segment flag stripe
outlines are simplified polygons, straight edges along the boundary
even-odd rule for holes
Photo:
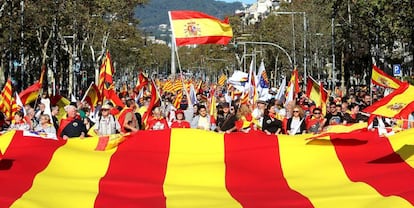
[[[244,207],[312,207],[312,205],[306,197],[291,189],[284,178],[280,162],[279,154],[278,139],[274,136],[266,136],[262,133],[257,132],[256,135],[241,133],[225,134],[225,152],[226,174],[226,182],[227,188],[234,198],[236,198]]]
[[[29,137],[23,137],[22,131],[13,131],[2,135],[0,141],[2,149],[7,146],[7,150],[1,149],[4,154],[3,158],[0,162],[0,180],[2,188],[0,188],[0,203],[1,207],[8,207],[32,186],[33,179],[38,173],[48,166],[50,160],[51,160],[55,150],[65,143],[64,141],[49,140]],[[10,142],[10,145],[5,144],[5,142]]]
[[[174,34],[176,39],[177,38],[193,37],[216,36],[226,36],[231,38],[233,36],[231,28],[229,24],[225,24],[218,21],[213,21],[210,19],[187,19],[183,20],[173,20]],[[193,35],[188,33],[187,27],[188,27],[192,26],[188,24],[191,22],[196,22],[196,25],[201,25],[203,26],[197,34]]]
[[[368,143],[365,145],[350,146],[342,145],[340,142],[333,140],[338,157],[341,161],[348,176],[352,181],[368,183],[384,196],[400,196],[404,198],[414,205],[414,181],[412,180],[414,177],[414,170],[394,151],[387,138],[381,138],[376,131],[367,131],[362,134],[360,133],[337,134],[336,137],[357,138]]]
[[[143,208],[146,207],[166,207],[165,198],[163,191],[163,186],[166,170],[170,145],[170,129],[163,131],[157,131],[156,138],[153,131],[142,131],[129,137],[119,146],[117,151],[112,157],[107,173],[100,181],[99,194],[95,202],[95,207],[132,207],[130,206]]]
[[[408,84],[404,84],[399,88],[395,90],[390,94],[379,101],[368,107],[364,109],[365,112],[369,112],[375,115],[382,115],[388,117],[398,118],[407,116],[410,113],[414,111],[414,102],[410,96],[414,94],[414,86]]]
[[[178,129],[172,129],[171,136],[171,141],[170,154],[164,186],[164,190],[167,201],[167,207],[201,207],[240,207],[240,205],[229,193],[226,189],[225,176],[224,145],[223,134],[219,134],[212,132],[200,130]],[[198,135],[195,137],[188,137],[190,132]]]
[[[308,197],[315,207],[364,207],[410,207],[409,203],[403,199],[398,197],[383,197],[367,184],[363,183],[355,183],[348,178],[341,164],[336,155],[335,149],[328,139],[328,145],[322,145],[312,144],[304,145],[304,141],[309,135],[296,136],[293,138],[287,135],[278,135],[281,162],[284,176],[287,180],[291,188],[296,190]],[[370,151],[363,152],[363,155],[357,154],[350,149],[349,154],[353,154],[360,158]],[[354,166],[354,171],[359,172],[358,168]],[[372,172],[373,176],[378,173]],[[349,147],[354,149],[355,145]]]
[[[371,79],[373,83],[379,86],[387,87],[389,88],[396,89],[400,87],[401,83],[399,80],[387,74],[376,66],[377,65],[373,65]]]
[[[93,151],[96,147],[99,141],[98,137],[84,139],[71,139],[54,153],[53,157],[48,166],[45,170],[37,175],[30,190],[24,194],[21,198],[14,203],[12,207],[69,207],[93,207],[96,196],[99,190],[99,179],[104,175],[108,168],[109,160],[116,148],[108,151]]]
[[[411,150],[414,146],[414,142],[412,138],[412,136],[414,133],[414,128],[413,128],[406,130],[398,133],[398,134],[391,136],[387,137],[389,138],[390,145],[391,144],[394,151],[395,152],[400,155],[401,158],[409,165],[413,168],[414,168],[414,159],[411,157],[414,155],[413,150]]]
[[[219,44],[226,45],[232,38],[232,37],[214,36],[205,36],[203,37],[199,37],[181,38],[176,38],[176,43],[177,45],[192,44],[207,44],[213,42],[217,44]]]
[[[206,44],[210,43],[217,44],[227,44],[231,39],[233,35],[232,29],[228,22],[229,21],[222,21],[216,18],[200,12],[192,11],[170,11],[171,25],[176,43],[177,46],[188,44]]]

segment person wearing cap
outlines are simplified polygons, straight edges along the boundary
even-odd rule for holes
[[[111,108],[108,104],[104,104],[101,108],[100,113],[100,115],[97,120],[94,130],[99,136],[106,135],[115,134],[121,130],[121,127],[117,119],[112,115],[109,112]]]
[[[190,123],[187,121],[185,119],[184,111],[183,111],[180,109],[175,112],[175,114],[176,120],[172,122],[171,127],[172,128],[190,128]]]
[[[67,118],[62,120],[58,131],[58,136],[62,137],[64,139],[68,139],[74,137],[78,137],[83,138],[87,135],[87,130],[85,125],[83,121],[77,116],[77,108],[73,105],[69,105],[64,108],[67,113]]]

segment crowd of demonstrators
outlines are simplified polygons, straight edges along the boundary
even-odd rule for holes
[[[49,133],[55,133],[64,139],[75,137],[86,137],[91,131],[100,136],[121,133],[133,133],[142,130],[156,131],[171,128],[190,128],[223,133],[261,131],[269,135],[285,134],[294,135],[308,133],[316,134],[325,131],[327,127],[334,125],[343,125],[369,121],[368,116],[362,110],[382,97],[383,89],[377,89],[371,97],[366,88],[354,88],[346,93],[335,91],[330,97],[326,109],[316,105],[303,93],[295,94],[296,99],[289,101],[275,99],[276,91],[271,91],[269,97],[255,100],[242,101],[241,94],[233,97],[235,88],[218,88],[211,90],[207,87],[197,92],[195,100],[191,100],[187,94],[183,93],[180,100],[179,93],[161,92],[161,102],[154,106],[150,104],[152,96],[148,93],[139,99],[135,97],[137,93],[130,92],[124,97],[120,97],[126,107],[115,106],[112,102],[104,101],[96,106],[90,106],[85,102],[78,101],[65,107],[66,118],[58,120],[59,107],[46,102],[36,101],[34,108],[29,105],[25,106],[26,115],[20,112],[16,114],[13,122],[7,121],[2,126],[11,129],[31,130]],[[409,127],[414,127],[414,116],[412,113],[407,122]],[[209,98],[215,96],[218,105],[212,107]],[[396,121],[390,122],[384,119],[385,125],[395,125]],[[42,95],[41,100],[47,100],[47,95]],[[374,125],[378,125],[378,120],[374,120]]]

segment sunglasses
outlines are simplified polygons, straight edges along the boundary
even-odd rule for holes
[[[313,113],[317,115],[318,114],[322,114],[320,112],[317,112]]]
[[[293,111],[294,113],[298,113],[300,111]]]

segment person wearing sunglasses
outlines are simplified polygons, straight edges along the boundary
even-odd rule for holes
[[[287,124],[287,133],[290,135],[301,134],[306,133],[306,124],[304,116],[304,112],[301,107],[296,105],[296,106],[293,107],[292,116],[292,117],[288,119]]]
[[[319,108],[314,108],[312,114],[310,117],[307,121],[306,123],[307,125],[307,131],[310,133],[316,133],[314,134],[321,133],[321,132],[326,121],[326,120],[322,114],[322,110]]]
[[[344,122],[343,114],[340,112],[338,112],[338,107],[340,110],[341,106],[342,105],[337,105],[334,103],[332,103],[328,106],[330,106],[330,111],[331,112],[327,113],[326,117],[325,117],[327,121],[325,122],[325,126],[330,125],[346,124],[345,120]]]

